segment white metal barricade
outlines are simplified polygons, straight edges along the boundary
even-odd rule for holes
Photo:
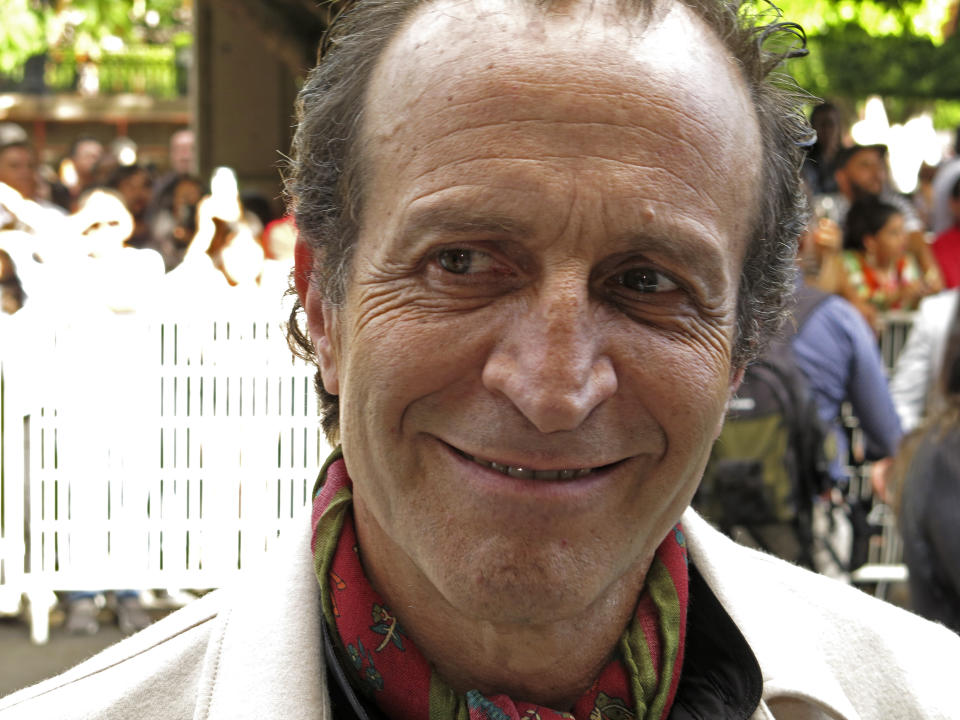
[[[882,358],[888,373],[892,373],[900,353],[905,345],[914,321],[915,312],[909,311],[889,311],[879,316],[879,335],[878,339]]]
[[[317,471],[329,450],[319,428],[311,366],[291,358],[280,322],[246,317],[184,320],[88,313],[70,320],[36,320],[22,312],[0,324],[0,410],[2,414],[0,534],[0,601],[26,593],[31,599],[33,638],[42,643],[48,634],[48,605],[42,600],[53,590],[217,587],[240,568],[255,564],[302,505],[306,504]],[[880,344],[889,369],[909,332],[911,315],[887,317]],[[899,568],[899,556],[883,557],[882,566]]]
[[[316,473],[329,451],[319,425],[311,367],[291,357],[280,322],[246,318],[178,321],[112,315],[65,322],[52,329],[24,327],[15,349],[5,346],[3,372],[4,394],[4,505],[22,518],[7,524],[3,540],[5,584],[38,599],[54,590],[80,590],[217,587],[239,569],[256,563],[308,499]],[[48,631],[46,605],[38,601],[31,619],[35,641],[44,642]]]

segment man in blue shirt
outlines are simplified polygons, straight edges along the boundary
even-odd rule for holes
[[[832,427],[836,436],[838,453],[831,466],[831,475],[838,484],[847,480],[844,465],[849,453],[848,439],[840,420],[841,405],[848,400],[866,438],[866,460],[881,461],[894,455],[902,434],[898,417],[889,392],[887,381],[875,336],[855,308],[840,296],[829,296],[814,309],[793,340],[793,348],[798,366],[807,378],[815,397],[821,419]]]

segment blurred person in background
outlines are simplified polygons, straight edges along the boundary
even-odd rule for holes
[[[66,210],[73,211],[82,192],[96,184],[96,169],[104,152],[104,146],[100,141],[91,136],[79,136],[71,144],[67,157],[61,162],[59,175],[61,183],[65,186],[69,194],[70,203]]]
[[[156,200],[155,210],[149,219],[151,239],[147,247],[154,249],[163,257],[166,271],[170,272],[182,262],[188,247],[196,232],[196,218],[197,208],[201,199],[207,192],[203,182],[199,177],[189,174],[180,174]]]
[[[904,545],[904,559],[908,568],[911,606],[915,612],[960,633],[960,315],[954,310],[947,333],[945,352],[937,389],[940,407],[903,445],[897,461],[898,488],[901,494],[899,519]]]
[[[260,281],[264,268],[264,251],[257,239],[262,231],[260,220],[242,206],[234,172],[227,168],[217,168],[211,183],[211,194],[201,200],[197,208],[196,232],[185,253],[182,262],[167,275],[165,291],[168,297],[176,297],[186,308],[195,309],[199,304],[212,311],[228,298],[231,303],[254,301],[260,294]]]
[[[814,195],[837,192],[837,185],[834,175],[835,159],[842,146],[842,137],[843,125],[839,110],[831,103],[824,103],[811,110],[810,122],[817,135],[816,143],[809,150],[803,165],[803,177]]]
[[[938,166],[932,184],[933,205],[930,229],[935,235],[944,232],[953,224],[953,216],[950,206],[950,190],[960,177],[960,125],[955,132],[952,158],[943,160]]]
[[[15,190],[24,198],[31,200],[36,200],[38,191],[38,181],[36,155],[25,131],[19,126],[12,123],[2,123],[0,127],[0,182],[4,183]]]
[[[821,218],[814,228],[801,236],[798,252],[797,296],[812,291],[801,289],[804,284],[830,294],[813,309],[791,342],[797,365],[808,381],[816,400],[820,416],[835,435],[837,453],[830,463],[830,474],[836,486],[846,491],[849,483],[848,461],[872,461],[871,483],[875,492],[881,497],[885,496],[886,473],[902,436],[901,428],[890,392],[879,348],[871,328],[854,305],[830,289],[822,287],[824,264],[838,262],[842,277],[842,253],[838,252],[841,241],[840,233],[832,222]],[[865,438],[864,456],[851,458],[850,442],[842,420],[842,404],[850,403]]]
[[[0,247],[0,314],[13,315],[21,309],[26,301],[26,297],[18,275],[15,263],[9,254]]]
[[[134,222],[133,230],[130,236],[126,241],[127,246],[137,248],[144,248],[152,245],[151,229],[147,219],[147,210],[152,197],[153,179],[147,168],[139,164],[121,165],[115,168],[106,183],[107,187],[111,188],[117,191]]]
[[[933,205],[934,201],[933,188],[933,182],[937,167],[923,162],[918,172],[917,179],[917,186],[911,196],[914,209],[927,232],[931,230],[933,221]]]
[[[923,299],[914,318],[912,329],[898,358],[890,383],[891,393],[904,431],[909,432],[917,428],[925,417],[938,413],[941,396],[936,387],[936,380],[942,373],[943,361],[947,335],[958,304],[958,289],[951,289]]]
[[[949,207],[953,218],[953,224],[938,235],[932,245],[932,250],[940,267],[946,288],[954,288],[960,286],[960,174],[950,189]]]
[[[6,190],[0,191],[0,228],[25,227],[38,232],[60,217],[62,210],[49,201],[49,185],[42,179],[37,163],[36,152],[23,128],[13,123],[1,123],[0,128],[0,184],[6,185]]]
[[[133,140],[125,136],[117,136],[104,149],[93,170],[93,182],[91,186],[107,186],[112,178],[120,167],[137,165],[138,161],[138,146]]]
[[[829,217],[845,228],[849,210],[852,203],[870,196],[879,197],[884,203],[894,206],[902,217],[907,247],[921,268],[924,281],[930,292],[936,292],[943,288],[938,265],[926,240],[925,225],[917,215],[911,202],[904,196],[893,191],[889,185],[889,174],[886,162],[887,146],[880,144],[870,145],[854,145],[843,148],[838,152],[835,161],[835,177],[838,193],[816,196],[814,205],[818,215]]]
[[[71,218],[76,244],[82,256],[70,273],[83,289],[82,296],[88,301],[117,313],[128,313],[137,311],[152,303],[159,292],[164,271],[162,259],[155,251],[130,247],[128,243],[134,227],[134,221],[119,192],[108,189],[93,189],[81,196],[78,211]]]
[[[157,178],[154,188],[154,195],[150,211],[151,215],[158,210],[161,199],[168,194],[172,185],[182,176],[197,173],[196,160],[195,133],[187,127],[174,132],[170,137],[168,153],[168,169]]]
[[[906,250],[906,238],[903,215],[898,208],[872,196],[865,196],[853,203],[848,213],[844,232],[843,271],[839,289],[840,293],[856,306],[874,329],[878,329],[878,314],[893,309],[914,310],[921,297],[930,293],[924,283],[921,271],[913,257]]]
[[[195,172],[195,136],[193,131],[189,128],[176,131],[170,138],[169,147],[169,163],[171,171],[178,174],[185,174]]]

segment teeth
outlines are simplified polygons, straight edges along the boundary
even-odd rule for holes
[[[515,466],[509,466],[494,462],[481,459],[466,453],[462,453],[465,457],[478,464],[514,478],[545,480],[565,480],[581,478],[593,472],[595,468],[566,469],[554,470],[536,470]]]

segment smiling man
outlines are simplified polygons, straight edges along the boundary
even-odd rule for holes
[[[488,719],[835,718],[948,717],[955,707],[940,652],[957,654],[960,642],[946,631],[831,581],[734,545],[687,509],[744,366],[776,329],[792,286],[795,243],[804,218],[798,175],[806,129],[792,95],[765,80],[777,61],[747,15],[713,2],[528,2],[524,0],[362,0],[335,26],[327,52],[301,92],[290,189],[300,235],[295,282],[306,324],[291,329],[303,352],[317,361],[325,430],[341,448],[323,467],[305,537],[268,580],[259,578],[241,593],[221,592],[152,627],[124,653],[32,695],[37,703],[62,701],[119,677],[101,717],[118,717],[136,695],[138,717]],[[27,693],[12,712],[34,708]]]

